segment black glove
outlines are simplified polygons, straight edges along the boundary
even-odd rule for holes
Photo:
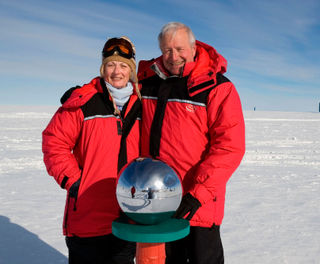
[[[177,218],[178,219],[182,218],[188,213],[189,213],[187,217],[186,216],[186,220],[190,220],[199,208],[201,205],[201,204],[198,199],[197,199],[194,197],[189,193],[187,193],[187,194],[183,196],[182,200],[178,208],[173,216],[173,218]]]
[[[74,184],[70,187],[69,192],[70,197],[77,198],[78,194],[78,192],[80,185],[80,179],[79,179],[74,183],[72,183]]]

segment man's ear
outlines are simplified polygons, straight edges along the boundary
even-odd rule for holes
[[[195,58],[196,54],[197,47],[196,49],[196,43],[194,43],[192,47],[193,58]]]

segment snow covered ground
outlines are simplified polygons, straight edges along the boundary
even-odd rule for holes
[[[241,165],[228,183],[225,216],[221,231],[225,250],[226,264],[251,263],[291,263],[320,263],[320,204],[319,200],[320,186],[320,113],[298,113],[247,111],[245,115],[246,125],[247,149],[245,157]],[[42,160],[41,143],[41,133],[55,111],[56,107],[10,107],[0,106],[0,264],[36,263],[34,264],[67,263],[67,251],[61,229],[64,206],[65,193],[47,173]]]

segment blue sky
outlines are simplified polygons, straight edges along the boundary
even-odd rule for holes
[[[0,104],[23,105],[59,105],[59,99],[66,89],[89,82],[92,78],[99,75],[102,48],[107,38],[126,35],[136,44],[137,60],[154,58],[160,55],[157,40],[157,36],[162,26],[169,21],[180,21],[190,26],[198,40],[208,43],[227,59],[228,67],[226,75],[235,85],[240,95],[244,110],[251,110],[255,107],[259,110],[292,111],[309,111],[318,112],[320,99],[320,0],[256,0],[169,0],[157,1],[143,0],[113,1],[91,0],[79,1],[57,0],[0,0]]]

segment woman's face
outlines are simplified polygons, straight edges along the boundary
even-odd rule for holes
[[[110,61],[105,65],[104,70],[104,77],[105,81],[106,81],[114,87],[120,89],[126,86],[129,80],[131,71],[129,65],[123,62],[115,61]]]

